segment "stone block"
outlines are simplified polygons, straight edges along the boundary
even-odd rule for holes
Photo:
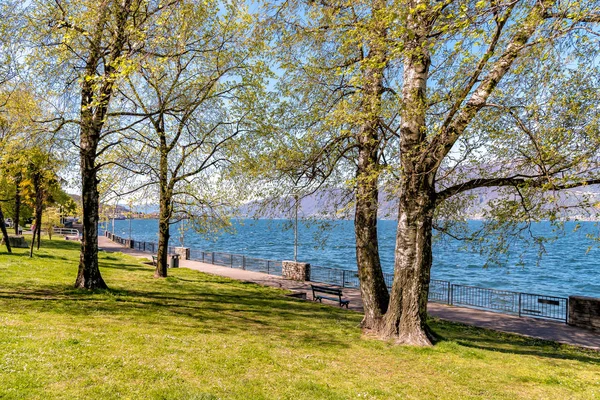
[[[310,264],[306,263],[290,261],[282,261],[282,278],[287,279],[301,281],[310,281]]]
[[[580,296],[569,296],[569,325],[575,326],[588,329],[595,331],[600,331],[600,298],[596,298]]]

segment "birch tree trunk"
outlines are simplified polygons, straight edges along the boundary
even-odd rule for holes
[[[431,61],[426,44],[428,29],[425,22],[426,16],[416,11],[408,17],[407,26],[415,35],[407,40],[407,51],[404,61],[404,74],[403,97],[405,102],[402,111],[400,150],[400,159],[402,171],[400,192],[394,268],[395,272],[388,310],[385,316],[385,323],[381,333],[382,337],[395,339],[398,343],[423,346],[431,345],[431,341],[426,329],[426,314],[430,272],[432,260],[431,243],[433,213],[435,208],[435,169],[428,169],[422,149],[426,141],[427,80]]]
[[[432,252],[431,247],[433,214],[435,206],[434,200],[435,196],[428,182],[421,182],[423,187],[419,193],[412,190],[404,192],[400,200],[398,228],[396,237],[395,270],[394,280],[390,296],[390,305],[385,317],[385,325],[381,333],[384,338],[393,338],[397,343],[424,346],[431,345],[431,337],[426,327],[427,309],[427,302],[432,261]]]

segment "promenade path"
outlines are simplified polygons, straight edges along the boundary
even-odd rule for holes
[[[600,334],[583,329],[570,326],[563,323],[531,318],[521,317],[473,309],[446,305],[430,302],[427,307],[430,315],[441,319],[479,327],[577,346],[596,350],[600,350]],[[256,272],[220,266],[189,260],[180,260],[180,266],[206,273],[261,285],[279,288],[296,292],[305,292],[308,299],[312,299],[311,282],[303,282],[288,280],[277,276]],[[150,254],[123,247],[119,244],[113,242],[106,237],[99,236],[99,248],[109,252],[120,252],[134,256],[151,260]],[[350,299],[350,309],[359,312],[363,311],[360,293],[358,289],[344,288],[344,297]]]

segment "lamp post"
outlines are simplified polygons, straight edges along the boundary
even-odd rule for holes
[[[116,212],[118,205],[118,198],[117,201],[113,209],[112,229],[112,233],[114,236],[115,232],[115,224]]]
[[[132,224],[133,206],[132,200],[130,200],[129,205],[130,206],[129,213],[129,241],[131,242],[132,227],[131,223]]]
[[[295,213],[294,234],[294,262],[297,262],[298,248],[298,214],[299,200],[297,192],[294,196],[295,202]]]

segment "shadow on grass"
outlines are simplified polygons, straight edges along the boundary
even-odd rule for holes
[[[0,290],[0,303],[8,304],[17,301],[26,301],[28,310],[43,313],[54,313],[81,316],[94,315],[129,320],[136,317],[136,325],[148,324],[150,328],[160,325],[169,330],[176,324],[195,329],[198,333],[219,331],[219,333],[235,335],[244,332],[252,331],[278,335],[283,338],[292,338],[311,345],[339,348],[348,348],[350,344],[341,339],[345,336],[327,334],[327,328],[321,323],[333,319],[342,320],[344,316],[337,311],[313,308],[302,302],[262,291],[245,290],[234,284],[226,288],[222,283],[208,282],[208,286],[195,288],[183,287],[184,293],[118,289],[111,289],[100,291],[85,291],[59,285],[42,289]],[[315,326],[312,330],[297,330],[298,326]],[[336,329],[337,322],[328,328]]]
[[[38,258],[49,259],[58,259],[67,260],[69,259],[65,257],[48,254],[43,253],[36,250],[34,250],[32,259]],[[4,254],[0,253],[0,255],[5,255],[8,257],[21,258],[29,258],[29,250],[25,249],[21,249],[26,251],[15,252],[11,253],[12,254],[6,253]]]
[[[504,333],[447,321],[432,319],[431,324],[434,328],[436,337],[438,342],[452,342],[467,348],[511,354],[577,361],[595,364],[600,364],[600,352],[565,345],[555,342]]]

